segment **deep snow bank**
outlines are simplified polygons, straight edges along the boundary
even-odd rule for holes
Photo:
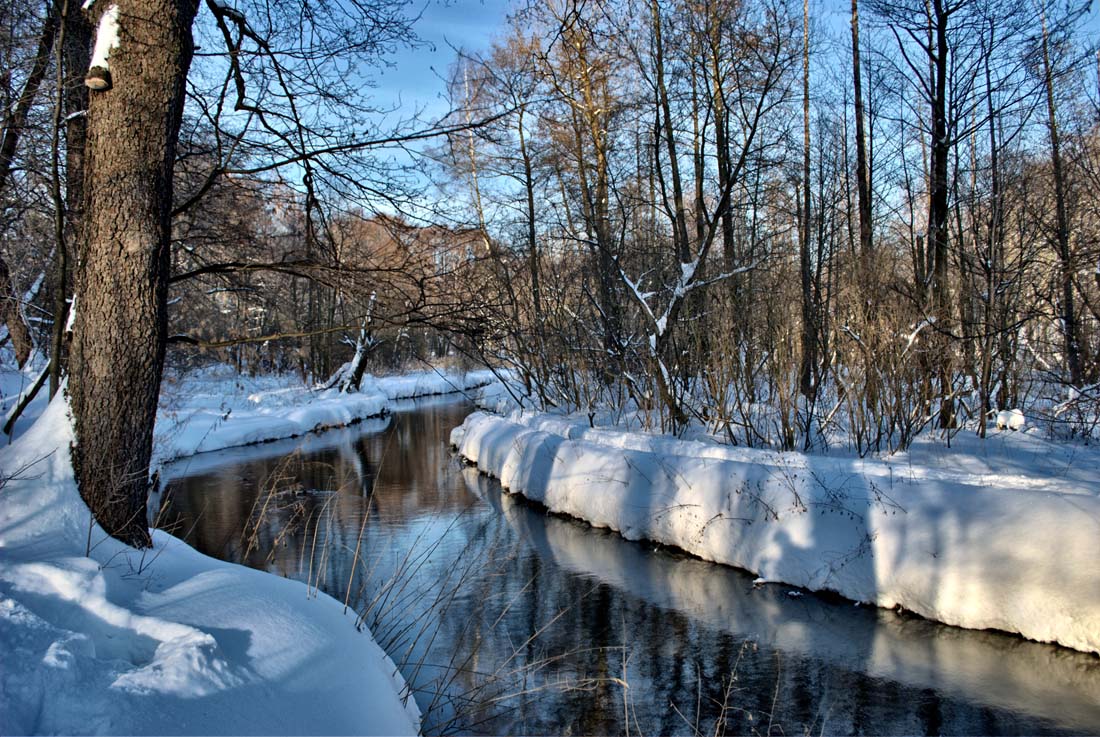
[[[902,475],[889,463],[749,451],[585,427],[571,420],[543,415],[513,415],[511,420],[475,412],[451,436],[462,455],[510,489],[560,512],[615,530],[628,539],[646,539],[676,546],[705,559],[744,568],[766,579],[816,590],[832,590],[854,600],[904,608],[945,623],[976,629],[993,628],[1100,654],[1100,557],[1094,553],[1100,534],[1100,500],[1093,489],[1077,494],[1043,490],[1039,479],[1025,488],[1000,483],[1001,479],[927,470]]]
[[[205,557],[165,532],[153,531],[154,548],[140,552],[117,543],[89,522],[89,513],[74,488],[68,449],[72,436],[66,405],[58,398],[21,440],[0,452],[2,476],[18,475],[0,489],[0,725],[5,734],[57,733],[68,734],[416,734],[420,720],[414,700],[402,697],[404,685],[392,662],[367,633],[356,631],[353,612],[346,615],[338,602],[299,583]]]
[[[930,689],[970,703],[989,705],[1048,720],[1052,726],[1082,733],[1095,732],[1100,722],[1100,674],[1096,657],[993,632],[975,632],[940,626],[930,621],[814,596],[789,597],[790,586],[755,586],[747,573],[698,560],[661,554],[559,516],[534,514],[515,498],[500,496],[500,511],[508,524],[546,559],[589,580],[597,581],[712,628],[785,654],[784,661],[810,658],[834,668],[864,672],[874,678],[918,689]],[[493,498],[482,491],[487,482],[473,467],[464,470],[464,479],[472,494]],[[844,719],[830,709],[829,733],[843,733]]]
[[[463,391],[483,386],[495,380],[491,371],[451,372],[424,371],[385,377],[364,376],[359,392],[343,393],[336,389],[314,390],[281,376],[244,377],[236,374],[229,366],[188,373],[178,380],[165,378],[155,432],[155,452],[159,463],[198,453],[298,436],[315,430],[343,426],[385,413],[390,400]]]

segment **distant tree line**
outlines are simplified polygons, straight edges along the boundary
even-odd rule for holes
[[[1096,429],[1100,374],[1100,104],[1095,30],[1088,31],[1087,3],[983,0],[854,0],[845,9],[779,0],[625,0],[606,2],[533,2],[515,16],[513,27],[485,54],[465,56],[451,73],[455,120],[497,116],[492,124],[453,135],[440,157],[456,190],[467,189],[478,224],[494,235],[498,277],[509,300],[483,350],[525,376],[539,404],[563,407],[641,407],[666,432],[700,421],[732,442],[786,448],[820,447],[839,437],[860,452],[904,448],[924,428],[956,430],[1005,408],[1026,407],[1066,434],[1092,435]]]

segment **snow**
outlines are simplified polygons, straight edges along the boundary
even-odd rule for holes
[[[618,531],[624,538],[676,546],[704,559],[741,568],[769,581],[816,591],[831,590],[856,601],[903,608],[939,622],[975,629],[997,629],[1100,654],[1100,560],[1094,552],[1100,532],[1100,484],[1096,452],[1066,462],[1064,473],[1052,473],[1063,458],[1026,433],[998,436],[1002,444],[977,447],[964,442],[955,460],[944,462],[940,450],[918,444],[906,455],[890,460],[839,458],[727,447],[588,426],[587,420],[514,412],[508,419],[476,412],[451,437],[463,456],[510,489],[561,513]]]
[[[186,734],[302,733],[321,734],[416,734],[419,713],[393,663],[338,602],[299,583],[208,558],[163,531],[153,531],[153,549],[141,552],[116,542],[95,525],[75,489],[70,460],[71,425],[65,400],[59,395],[20,440],[0,451],[0,466],[11,479],[0,492],[0,636],[0,722],[5,733]]]
[[[10,344],[0,347],[0,413],[2,417],[0,425],[5,424],[10,415],[21,400],[24,393],[29,392],[39,375],[48,366],[48,357],[37,351],[33,352],[21,370],[17,366]],[[47,405],[42,397],[49,392],[42,390],[38,399],[31,403],[16,422],[12,433],[16,437],[31,426]]]
[[[117,5],[112,4],[101,15],[97,29],[95,43],[89,68],[99,67],[109,69],[109,58],[111,51],[119,46],[119,10]]]
[[[430,370],[383,377],[365,377],[361,386],[361,392],[371,386],[391,400],[462,392],[487,385],[495,381],[495,376],[491,370],[478,370],[465,373],[445,372]]]
[[[1003,410],[998,412],[996,418],[996,426],[998,430],[1005,430],[1020,431],[1025,425],[1025,417],[1022,411],[1017,408],[1012,410]]]
[[[112,540],[95,524],[75,488],[69,454],[72,430],[63,394],[47,405],[43,390],[17,424],[14,444],[0,451],[0,484],[0,726],[5,734],[56,733],[137,734],[416,734],[420,715],[394,665],[369,634],[355,628],[355,613],[303,584],[205,557],[170,535],[154,529],[152,550],[138,551]],[[359,394],[317,389],[288,376],[243,377],[225,365],[165,377],[156,427],[154,465],[209,450],[297,436],[318,428],[340,426],[381,415],[404,398],[472,389],[493,381],[492,372],[427,371],[391,377],[365,377]],[[7,409],[40,368],[41,356],[21,371],[5,367],[0,373],[3,408]]]
[[[285,376],[241,377],[228,366],[217,366],[206,370],[189,372],[180,377],[165,377],[155,433],[156,458],[159,463],[199,453],[299,436],[315,430],[344,426],[384,414],[393,400],[470,390],[494,381],[491,371],[449,372],[432,370],[385,377],[363,376],[359,392],[345,393],[335,388],[318,390]]]

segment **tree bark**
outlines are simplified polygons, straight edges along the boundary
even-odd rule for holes
[[[14,287],[8,265],[0,255],[0,322],[6,324],[17,362],[21,369],[29,357],[33,346],[30,334],[22,310],[21,300]]]
[[[932,0],[931,6],[933,10],[930,34],[934,50],[930,59],[932,97],[930,101],[931,127],[930,190],[928,224],[928,254],[931,258],[929,294],[931,313],[939,324],[941,338],[937,347],[939,366],[941,401],[938,425],[942,428],[950,428],[955,426],[954,400],[951,389],[951,374],[950,347],[944,331],[949,317],[948,283],[949,211],[948,169],[951,146],[947,123],[947,79],[950,49],[948,38],[949,11],[942,0]]]
[[[665,137],[673,193],[674,211],[673,233],[677,258],[682,263],[690,263],[692,256],[687,232],[686,209],[679,167],[679,157],[677,150],[668,91],[665,79],[662,25],[659,7],[655,0],[650,3],[653,37],[655,74],[654,85],[659,116],[662,123],[661,131]]]
[[[82,81],[91,48],[91,27],[75,0],[64,0],[61,22],[61,61],[64,82],[63,105],[65,116],[65,205],[63,233],[58,239],[53,278],[54,324],[52,330],[49,393],[53,397],[68,366],[68,351],[66,325],[68,321],[69,297],[72,293],[72,278],[74,250],[81,241],[84,206],[84,155],[86,147],[88,90]]]
[[[77,311],[72,349],[70,390],[76,437],[72,456],[80,493],[105,531],[123,542],[140,547],[151,544],[146,522],[149,459],[167,335],[167,293],[173,165],[184,100],[184,86],[193,51],[191,26],[198,7],[192,0],[118,0],[119,42],[110,55],[113,89],[91,94],[88,111],[85,238],[77,283]]]
[[[801,341],[800,392],[808,399],[813,400],[815,396],[814,367],[816,363],[817,334],[816,325],[816,305],[811,278],[810,240],[812,230],[810,178],[811,161],[810,150],[809,41],[809,17],[808,0],[804,0],[803,71],[803,148],[800,232],[800,271],[802,320]]]
[[[536,213],[534,193],[535,188],[532,161],[529,153],[524,130],[524,106],[519,106],[517,127],[519,146],[524,168],[524,184],[526,197],[527,239],[529,268],[531,284],[534,322],[536,326],[541,326],[543,321],[542,309],[538,244],[536,234]]]
[[[851,29],[853,60],[853,79],[857,172],[857,192],[859,219],[860,251],[862,260],[867,261],[873,249],[871,220],[872,216],[869,174],[866,147],[859,40],[858,0],[851,0]]]

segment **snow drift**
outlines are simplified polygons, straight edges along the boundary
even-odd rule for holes
[[[0,452],[0,466],[7,481],[0,490],[0,719],[4,734],[58,733],[133,734],[416,734],[420,715],[393,663],[367,633],[360,632],[338,602],[302,584],[203,556],[169,534],[153,530],[153,548],[142,552],[115,542],[94,524],[74,485],[69,454],[72,432],[66,404],[59,396],[18,442]]]
[[[1095,678],[1096,658],[994,632],[973,632],[937,625],[931,621],[807,595],[792,603],[789,586],[753,584],[745,572],[697,560],[661,554],[560,516],[533,514],[516,497],[500,496],[501,513],[513,529],[548,560],[565,569],[614,588],[728,634],[738,641],[749,641],[784,652],[796,660],[810,658],[843,669],[860,671],[881,680],[939,692],[967,702],[990,705],[1045,719],[1060,728],[1086,733],[1100,725],[1100,679]],[[481,495],[485,481],[472,466],[463,475],[472,493]],[[829,733],[845,731],[831,714]]]
[[[770,453],[588,427],[572,420],[546,415],[515,414],[509,419],[474,412],[450,437],[466,459],[501,481],[502,486],[560,512],[618,532],[628,539],[644,539],[675,546],[705,559],[746,569],[769,581],[839,593],[848,598],[889,608],[901,607],[937,621],[968,628],[1003,630],[1085,651],[1100,653],[1100,558],[1095,553],[1095,541],[1100,538],[1100,500],[1093,489],[1072,492],[1045,490],[1040,478],[1011,486],[1016,477],[997,478],[931,470],[902,474],[886,462]]]
[[[155,433],[156,462],[164,462],[199,453],[299,436],[317,430],[344,426],[386,413],[391,400],[464,391],[483,386],[495,380],[492,371],[450,372],[425,371],[386,377],[363,376],[359,392],[345,393],[336,389],[316,390],[290,382],[283,376],[242,377],[226,365],[206,370],[190,372],[178,380],[165,379]]]

